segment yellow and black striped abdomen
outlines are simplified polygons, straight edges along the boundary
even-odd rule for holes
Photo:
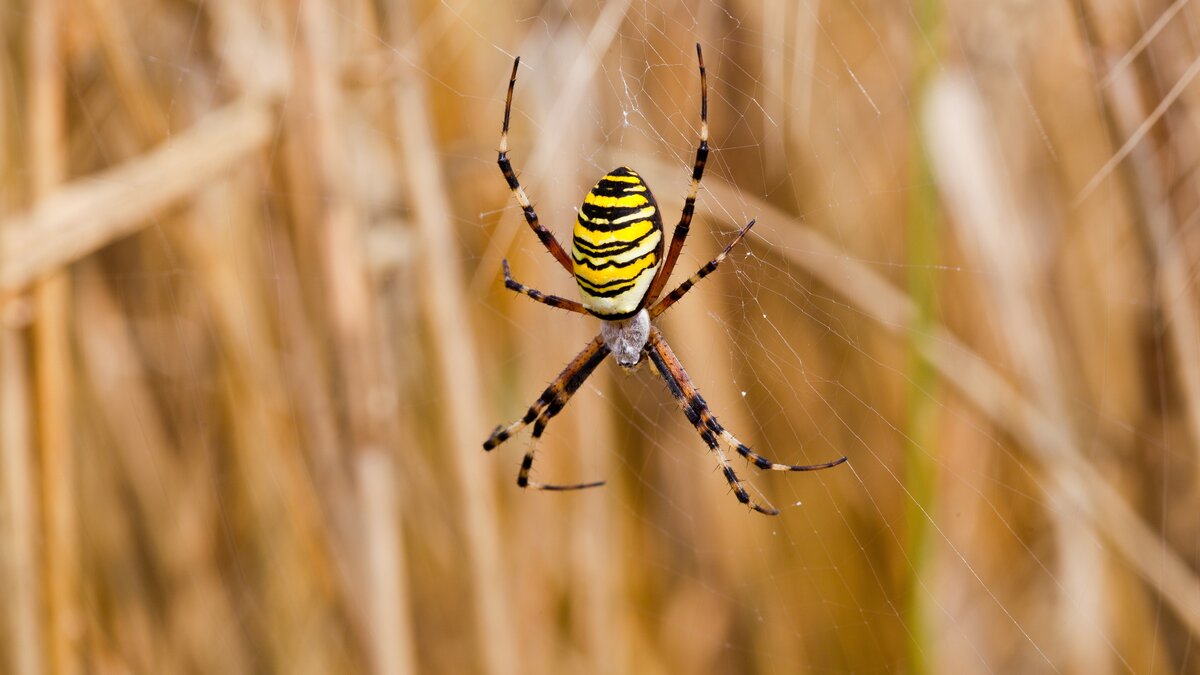
[[[574,230],[572,254],[575,279],[579,285],[583,306],[598,317],[607,320],[621,320],[636,314],[642,307],[647,292],[661,261],[663,250],[663,230],[657,206],[649,188],[637,173],[626,167],[621,167],[602,177],[583,200]]]

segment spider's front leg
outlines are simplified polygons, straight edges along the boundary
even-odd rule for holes
[[[542,393],[537,400],[522,417],[506,427],[500,425],[483,444],[484,451],[492,450],[529,424],[534,423],[533,437],[523,459],[517,482],[519,486],[545,490],[571,490],[601,486],[604,481],[565,485],[537,483],[528,479],[537,443],[550,419],[560,412],[572,396],[582,385],[599,364],[608,356],[609,349],[598,335],[580,352]]]
[[[689,232],[699,189],[709,153],[708,134],[707,78],[700,44],[696,43],[696,48],[701,84],[701,95],[700,136],[695,157],[691,179],[681,216],[675,228],[667,255],[661,269],[652,284],[647,294],[647,304],[653,304],[667,283],[681,252]]]
[[[767,515],[778,515],[780,511],[768,505],[764,506],[753,501],[743,486],[718,440],[718,436],[724,438],[744,457],[762,470],[807,471],[829,468],[845,462],[847,458],[843,457],[830,462],[814,465],[792,465],[776,463],[754,452],[723,427],[712,413],[657,327],[652,327],[645,350],[687,418],[693,425],[707,446],[717,454],[725,477],[741,503],[749,505],[754,510]]]
[[[744,227],[716,257],[707,263],[670,293],[662,298],[650,308],[650,317],[654,318],[660,315],[676,302],[684,297],[688,291],[704,278],[715,271],[726,258],[732,250],[746,235],[754,225],[756,221],[752,218]]]
[[[547,294],[518,282],[512,277],[508,259],[503,259],[502,266],[506,288],[526,296],[539,303],[580,314],[588,315],[589,313],[581,303],[558,296]]]
[[[508,137],[513,93],[521,57],[517,57],[514,62],[506,97],[505,109],[498,151],[497,163],[510,190],[521,206],[525,220],[546,249],[567,272],[573,275],[573,264],[570,257],[550,231],[541,224],[534,208],[519,181],[508,156]]]

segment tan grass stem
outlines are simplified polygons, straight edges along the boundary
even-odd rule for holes
[[[479,448],[488,425],[484,412],[478,353],[472,339],[474,333],[463,308],[470,306],[465,292],[450,200],[442,176],[442,163],[435,145],[429,97],[414,62],[399,78],[395,87],[396,125],[400,131],[406,181],[418,229],[419,260],[424,263],[416,274],[424,281],[419,286],[422,310],[431,332],[435,361],[431,369],[444,399],[440,421],[452,454],[462,508],[462,525],[466,538],[466,559],[473,593],[475,638],[482,669],[490,675],[511,675],[519,671],[516,651],[516,628],[506,586],[495,494],[489,467]],[[396,9],[389,26],[392,44],[405,45],[410,42],[412,20],[407,9]]]
[[[159,143],[168,136],[167,121],[146,80],[131,32],[122,8],[113,0],[85,0],[86,9],[89,13],[94,28],[121,104],[131,118],[131,129],[141,135],[143,141],[150,143]]]
[[[43,530],[43,555],[48,667],[58,675],[73,675],[79,672],[82,617],[79,607],[79,568],[76,491],[73,397],[74,386],[69,327],[72,300],[69,270],[61,269],[41,280],[35,289],[34,365],[41,507]],[[65,8],[60,0],[48,0],[31,5],[29,13],[28,97],[29,143],[28,152],[32,181],[32,203],[41,203],[65,177],[66,155],[64,98],[65,94],[66,53],[60,39]]]
[[[275,123],[271,106],[260,100],[242,99],[210,114],[155,149],[125,163],[64,185],[29,211],[0,224],[0,298],[17,291],[33,281],[143,227],[147,219],[195,191],[257,151],[271,139]]]
[[[16,675],[40,675],[44,672],[43,635],[40,598],[41,570],[38,548],[39,516],[33,486],[37,485],[33,464],[34,450],[32,422],[31,382],[27,364],[29,355],[20,328],[11,325],[14,305],[24,309],[24,302],[20,301],[3,308],[9,316],[0,315],[0,482],[0,502],[3,506],[3,516],[0,520],[0,533],[8,544],[0,548],[4,597],[5,643],[10,655],[9,669]]]
[[[237,616],[227,587],[222,584],[220,565],[212,546],[197,546],[197,542],[210,543],[216,535],[213,524],[218,521],[211,495],[214,488],[207,469],[212,459],[185,461],[173,442],[127,320],[96,263],[87,260],[80,265],[75,340],[79,347],[86,383],[92,387],[92,400],[113,442],[117,470],[129,492],[134,517],[145,523],[145,530],[150,541],[148,556],[168,579],[188,579],[186,586],[173,589],[166,614],[171,644],[165,648],[180,651],[176,658],[205,672],[248,673],[251,655],[237,626]],[[204,631],[194,631],[196,625],[204,626]]]
[[[1006,115],[1001,105],[988,111],[982,96],[967,73],[943,70],[930,89],[925,109],[924,136],[936,182],[957,227],[962,249],[971,269],[981,270],[981,288],[997,317],[995,322],[1017,377],[1030,403],[1056,423],[1064,439],[1077,449],[1080,437],[1071,424],[1065,366],[1058,357],[1051,314],[1054,299],[1046,294],[1047,270],[1036,268],[1035,214],[1025,203],[1005,168],[1004,156],[993,141],[999,132],[989,120]],[[1045,483],[1049,519],[1055,524],[1057,608],[1063,638],[1063,657],[1073,671],[1100,673],[1109,657],[1104,650],[1106,627],[1110,624],[1111,582],[1107,580],[1103,554],[1088,543],[1092,535],[1081,523],[1082,510],[1056,507],[1086,493],[1080,476],[1068,473]],[[1014,417],[1012,424],[1026,423]]]
[[[1124,155],[1127,159],[1118,175],[1129,187],[1134,207],[1140,212],[1137,221],[1142,226],[1147,247],[1155,263],[1154,283],[1157,289],[1157,301],[1163,306],[1165,337],[1176,366],[1173,370],[1184,404],[1184,416],[1192,443],[1193,455],[1200,456],[1200,314],[1189,268],[1188,249],[1181,236],[1188,228],[1179,226],[1158,154],[1159,150],[1148,143],[1132,142],[1109,162],[1117,162]],[[1140,138],[1166,108],[1161,104],[1149,118],[1142,103],[1142,85],[1130,69],[1114,67],[1106,79],[1101,100],[1111,141],[1115,147],[1121,137]],[[1172,144],[1167,146],[1184,162],[1183,153]],[[1198,59],[1188,71],[1192,75],[1200,65]],[[1196,479],[1200,480],[1200,463],[1197,463]],[[1089,25],[1087,15],[1083,13],[1082,24]],[[1094,52],[1100,47],[1089,43],[1088,47]]]
[[[413,629],[409,615],[410,605],[406,581],[407,569],[400,532],[394,463],[391,457],[381,450],[363,452],[356,459],[356,473],[361,499],[368,585],[372,590],[367,599],[370,637],[369,642],[376,673],[380,675],[404,675],[417,672],[412,634]]]

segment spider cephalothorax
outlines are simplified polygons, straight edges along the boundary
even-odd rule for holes
[[[525,455],[517,479],[518,486],[550,490],[571,490],[603,485],[603,481],[566,485],[540,483],[529,480],[536,444],[550,421],[610,352],[621,367],[632,369],[647,356],[706,445],[718,455],[724,475],[740,502],[763,514],[776,515],[778,510],[752,502],[718,440],[723,440],[760,470],[805,471],[828,468],[846,461],[846,457],[816,465],[778,464],[750,450],[716,420],[661,333],[651,322],[715,269],[755,223],[752,219],[719,254],[668,295],[659,299],[687,238],[708,153],[707,93],[706,76],[700,44],[696,44],[702,92],[700,138],[688,193],[665,258],[661,214],[647,185],[635,171],[623,166],[602,177],[584,199],[573,233],[572,252],[569,256],[551,232],[542,226],[507,157],[507,141],[513,91],[520,60],[515,60],[509,84],[497,162],[527,221],[544,246],[578,283],[582,302],[542,293],[513,280],[506,259],[503,264],[506,287],[547,305],[602,319],[601,332],[576,356],[519,420],[496,429],[484,444],[485,451],[493,449],[531,422],[534,426],[530,446]]]

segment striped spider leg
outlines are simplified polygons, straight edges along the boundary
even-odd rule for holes
[[[501,137],[499,143],[497,163],[512,193],[522,208],[524,216],[529,226],[549,252],[567,272],[573,274],[573,266],[569,256],[551,232],[541,224],[532,204],[519,182],[508,156],[508,137],[512,100],[520,59],[519,55],[514,61],[507,92]]]
[[[483,445],[484,451],[490,451],[532,422],[534,426],[531,442],[522,462],[517,481],[519,488],[532,487],[536,489],[562,491],[603,486],[604,481],[564,485],[539,483],[529,479],[530,472],[537,444],[549,421],[564,407],[571,397],[610,352],[599,334],[580,352],[542,393],[524,416],[507,426],[498,426]],[[535,299],[533,295],[524,293]]]
[[[719,435],[758,469],[781,471],[809,471],[830,468],[847,461],[845,456],[829,462],[812,465],[793,465],[776,463],[754,452],[721,425],[689,378],[681,363],[658,328],[652,326],[644,351],[661,376],[687,418],[693,425],[707,446],[717,454],[725,477],[740,502],[748,505],[754,510],[767,515],[779,515],[777,509],[755,503],[742,485],[727,456],[717,441]],[[680,299],[702,279],[715,271],[733,249],[746,235],[755,224],[755,220],[751,220],[714,259],[699,268],[695,273],[649,309],[651,318],[655,318]]]
[[[652,304],[666,285],[683,248],[684,243],[689,232],[699,188],[706,164],[709,150],[708,141],[709,130],[707,112],[707,80],[701,47],[698,42],[696,46],[701,82],[701,115],[700,138],[696,154],[690,183],[681,216],[675,228],[667,255],[662,267],[647,292],[646,303]]]
[[[686,372],[657,327],[652,327],[645,351],[669,389],[687,418],[694,426],[704,442],[717,456],[721,464],[723,473],[739,502],[749,505],[753,510],[766,515],[778,515],[780,511],[769,505],[764,506],[752,500],[739,479],[718,439],[722,438],[760,470],[791,471],[809,471],[830,468],[846,461],[846,457],[817,465],[792,465],[776,463],[754,452],[721,425],[691,381]]]

